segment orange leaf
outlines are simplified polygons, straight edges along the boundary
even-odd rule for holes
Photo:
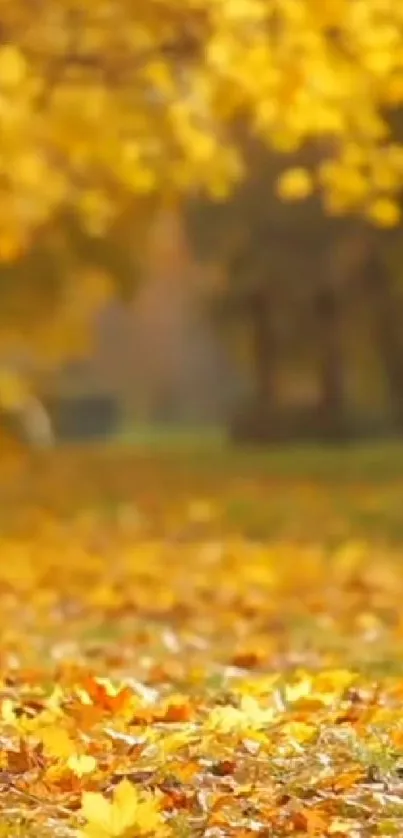
[[[133,696],[133,692],[129,687],[125,686],[116,691],[111,683],[108,680],[102,681],[98,678],[88,677],[84,680],[83,687],[94,704],[100,706],[106,711],[114,713],[118,713],[127,707]]]
[[[181,696],[176,697],[172,697],[169,699],[165,708],[162,712],[156,714],[155,719],[161,722],[171,722],[169,723],[185,722],[189,721],[193,716],[193,709],[190,703],[186,699]]]

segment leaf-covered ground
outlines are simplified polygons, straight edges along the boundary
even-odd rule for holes
[[[31,838],[82,836],[89,838],[283,836],[313,835],[337,838],[403,834],[403,481],[392,453],[390,478],[382,467],[382,457],[331,454],[320,462],[308,453],[302,461],[240,457],[141,456],[121,451],[62,451],[38,466],[21,492],[15,482],[1,487],[0,525],[0,836]]]

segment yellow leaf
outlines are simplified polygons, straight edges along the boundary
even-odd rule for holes
[[[212,709],[207,722],[207,728],[210,730],[216,730],[222,733],[247,733],[252,730],[261,728],[273,721],[275,717],[275,712],[272,708],[262,709],[257,701],[251,696],[243,696],[240,703],[240,708],[235,708],[230,705],[222,707],[216,707]]]
[[[150,793],[139,793],[133,784],[125,779],[115,788],[113,800],[109,802],[101,794],[90,792],[83,794],[81,813],[87,822],[81,834],[82,838],[135,838],[135,836],[162,836],[167,834],[167,828],[158,804],[158,798]]]
[[[310,695],[312,691],[312,677],[303,675],[295,684],[290,684],[286,685],[285,691],[286,701],[292,703],[297,701]]]
[[[303,722],[295,721],[291,721],[283,726],[282,731],[290,740],[293,740],[299,743],[309,741],[317,733],[317,729],[314,725]]]
[[[15,726],[18,722],[18,717],[15,711],[16,704],[10,699],[7,698],[3,700],[1,707],[1,717],[3,722],[7,725],[11,725]]]
[[[302,200],[308,197],[313,192],[313,183],[310,175],[304,168],[294,168],[288,170],[281,175],[277,183],[277,193],[283,200],[292,201]]]
[[[57,758],[68,758],[75,754],[76,748],[74,743],[64,729],[56,727],[52,727],[44,728],[39,734],[41,740],[44,746],[44,750],[49,756]]]
[[[93,792],[87,792],[83,794],[81,813],[87,821],[87,825],[81,834],[84,836],[90,836],[90,838],[106,838],[115,834],[110,830],[110,814],[112,804],[105,799],[102,794]]]
[[[346,669],[333,669],[335,670],[326,671],[317,675],[314,680],[315,689],[319,692],[338,693],[342,692],[353,683],[356,678],[356,674],[354,671]]]

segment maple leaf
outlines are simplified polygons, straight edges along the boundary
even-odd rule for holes
[[[131,689],[126,686],[120,687],[115,687],[109,679],[95,678],[87,677],[83,683],[84,691],[90,700],[94,705],[98,705],[107,711],[118,713],[126,708],[130,703],[133,698],[133,693]]]
[[[83,793],[81,814],[87,822],[79,835],[83,838],[134,838],[138,836],[162,838],[167,835],[169,831],[159,807],[159,802],[156,796],[145,792],[139,793],[132,783],[125,779],[115,788],[112,801],[108,801],[102,794],[94,792]]]

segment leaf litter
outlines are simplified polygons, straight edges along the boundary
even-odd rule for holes
[[[175,474],[137,464],[134,458],[92,459],[83,482],[83,453],[69,462],[69,481],[63,480],[63,469],[50,464],[39,478],[32,496],[22,497],[3,524],[0,539],[0,835],[72,838],[191,838],[241,838],[306,835],[345,838],[403,834],[403,671],[401,657],[403,632],[401,555],[397,539],[363,538],[351,515],[344,522],[349,535],[333,541],[335,519],[341,524],[337,494],[331,485],[309,493],[289,479],[280,486],[256,483],[254,501],[261,510],[299,495],[311,511],[306,531],[296,536],[296,518],[305,516],[290,503],[290,530],[253,538],[227,514],[245,487],[234,475],[203,476],[203,496],[197,476],[175,489]],[[98,501],[114,487],[114,510],[107,513]],[[351,509],[360,508],[360,489],[348,487]],[[379,503],[391,490],[388,485],[378,487]],[[316,526],[312,523],[317,502],[321,511]],[[197,517],[197,533],[188,532]]]

